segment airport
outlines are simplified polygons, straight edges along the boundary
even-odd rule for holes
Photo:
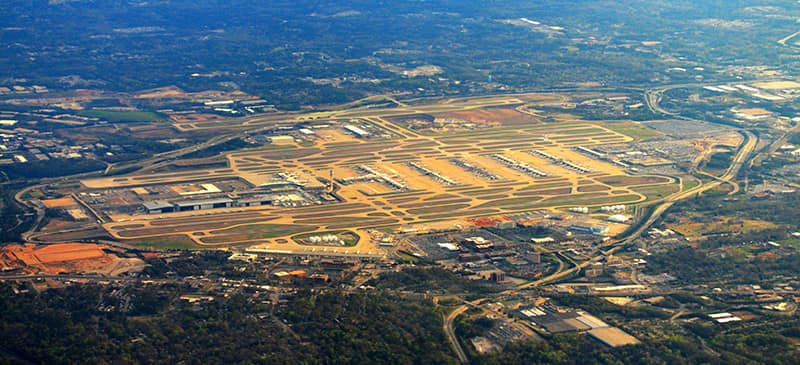
[[[273,129],[260,127],[270,144],[225,154],[228,167],[157,173],[145,173],[81,180],[83,188],[75,197],[97,214],[103,228],[114,238],[122,241],[184,236],[201,246],[246,246],[259,252],[375,256],[383,252],[367,231],[373,230],[390,231],[409,227],[442,226],[463,226],[466,219],[520,213],[534,210],[641,203],[650,199],[645,192],[655,189],[679,189],[677,178],[635,174],[622,163],[608,158],[591,148],[631,142],[633,138],[593,123],[574,121],[543,123],[513,107],[475,111],[496,116],[499,127],[486,128],[469,120],[470,107],[456,118],[434,112],[423,120],[447,119],[450,126],[459,121],[467,126],[458,131],[445,133],[427,130],[420,123],[421,114],[377,109],[373,114],[341,118],[305,120],[292,129],[282,123]],[[294,236],[347,229],[360,238],[354,246],[332,248],[300,244]],[[507,123],[509,116],[528,123]],[[436,104],[424,108],[435,110],[444,106]]]

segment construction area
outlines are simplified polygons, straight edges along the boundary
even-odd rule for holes
[[[146,265],[141,259],[120,257],[115,254],[109,246],[97,244],[77,243],[64,243],[39,246],[33,244],[15,245],[4,246],[0,252],[0,267],[4,273],[14,272],[18,274],[31,275],[36,274],[53,275],[69,273],[96,274],[106,276],[116,276],[126,273],[141,271]]]

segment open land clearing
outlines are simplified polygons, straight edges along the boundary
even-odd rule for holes
[[[753,84],[755,86],[759,88],[770,90],[792,89],[796,88],[800,88],[800,83],[792,81],[772,81],[770,82],[761,82]]]
[[[0,250],[0,262],[5,270],[17,270],[29,274],[58,274],[64,272],[97,274],[113,276],[128,272],[141,270],[145,265],[143,261],[137,258],[122,258],[107,252],[108,246],[98,244],[76,243],[64,243],[40,246],[30,244],[20,245],[9,245]]]
[[[609,128],[607,124],[578,121],[542,122],[535,116],[516,111],[512,107],[538,98],[504,97],[456,99],[430,105],[362,111],[355,127],[348,111],[298,116],[298,120],[315,119],[313,144],[290,143],[277,149],[274,145],[225,154],[228,167],[147,174],[138,174],[83,180],[84,193],[119,195],[136,188],[144,202],[157,203],[145,191],[188,192],[174,187],[235,180],[250,186],[246,193],[280,194],[282,200],[264,204],[241,204],[243,191],[222,189],[212,202],[197,203],[198,207],[143,213],[141,209],[98,209],[105,220],[103,227],[113,238],[132,242],[163,237],[186,236],[199,245],[243,245],[267,252],[307,254],[379,256],[384,253],[368,233],[370,229],[449,224],[453,226],[475,217],[497,216],[543,209],[639,203],[654,199],[644,192],[658,194],[658,198],[681,190],[677,179],[659,176],[630,175],[625,167],[581,153],[577,149],[632,142],[634,138]],[[422,111],[434,118],[457,118],[457,122],[477,126],[438,133],[408,129],[405,120],[418,117]],[[338,247],[308,244],[313,236],[341,230],[353,231],[355,244]],[[258,124],[258,119],[243,120],[239,126]],[[299,236],[306,238],[302,244],[291,238]],[[549,97],[540,101],[552,102],[557,98]],[[384,137],[368,138],[380,132]]]

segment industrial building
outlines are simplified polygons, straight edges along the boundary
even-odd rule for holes
[[[291,143],[295,141],[294,137],[290,136],[282,135],[278,135],[280,136],[274,136],[270,137],[270,142],[273,143]]]
[[[549,237],[537,238],[535,237],[530,240],[534,243],[538,244],[555,243],[556,241],[553,237]]]
[[[294,191],[286,191],[279,193],[266,193],[241,196],[224,197],[205,199],[198,199],[174,201],[161,200],[147,201],[141,204],[147,214],[153,214],[212,209],[235,207],[250,207],[270,205],[281,206],[304,206],[316,204],[321,204],[318,200],[302,192]]]
[[[607,220],[611,222],[618,223],[627,223],[630,219],[629,217],[621,214],[616,214],[608,217]]]
[[[178,210],[179,211],[201,210],[208,209],[212,209],[230,207],[233,205],[233,200],[226,198],[220,198],[218,199],[190,200],[180,201],[174,203]]]
[[[561,311],[547,304],[543,306],[536,306],[524,308],[513,312],[513,316],[524,320],[528,320],[537,326],[545,329],[549,332],[554,333],[577,331],[582,332],[610,347],[614,347],[639,344],[640,341],[618,328],[609,325],[598,318],[590,314],[583,311]]]
[[[175,206],[171,203],[166,201],[160,200],[155,201],[150,201],[143,203],[143,207],[148,214],[154,214],[167,213],[176,211]]]
[[[576,232],[581,233],[596,235],[605,235],[608,231],[608,227],[604,226],[586,226],[574,224],[576,225],[570,225],[569,229]]]
[[[483,250],[490,249],[495,245],[491,241],[486,239],[482,237],[477,236],[475,237],[468,237],[461,241],[461,245],[469,248],[475,250]]]
[[[610,347],[616,347],[639,344],[639,340],[616,327],[605,327],[601,328],[595,328],[587,332],[589,336],[597,340]]]
[[[299,172],[280,172],[273,175],[266,179],[262,179],[259,184],[257,184],[260,189],[272,191],[295,189],[298,189],[310,191],[322,191],[328,187],[312,176],[298,171]]]
[[[371,167],[366,165],[361,165],[354,167],[354,169],[364,174],[363,175],[342,179],[336,179],[340,184],[347,185],[363,182],[372,181],[382,183],[396,190],[402,191],[409,190],[405,183],[399,181],[388,175],[378,171]]]
[[[345,124],[344,129],[353,134],[357,137],[361,138],[365,138],[369,136],[370,134],[369,132],[359,127],[352,125],[346,125]]]
[[[173,202],[160,200],[154,201],[150,201],[143,203],[143,207],[148,214],[154,214],[174,212],[200,210],[212,209],[230,207],[234,205],[234,201],[232,199],[224,198],[220,198],[216,199],[188,200]]]
[[[236,203],[237,206],[246,207],[267,205],[271,205],[275,198],[271,195],[256,195],[258,196],[253,196],[237,200]]]

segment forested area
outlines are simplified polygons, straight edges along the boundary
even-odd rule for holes
[[[89,88],[116,91],[134,91],[174,85],[189,91],[238,89],[263,98],[285,110],[347,102],[372,94],[389,92],[431,96],[549,88],[573,87],[587,81],[603,85],[638,86],[655,82],[694,82],[694,73],[665,71],[670,67],[710,64],[701,75],[707,79],[723,77],[710,65],[725,65],[746,60],[754,64],[774,65],[784,61],[779,45],[763,39],[778,39],[794,30],[792,21],[777,17],[769,18],[756,11],[741,11],[741,7],[757,5],[743,1],[669,2],[629,1],[619,3],[580,1],[570,3],[499,1],[488,6],[480,1],[392,2],[377,4],[371,1],[271,1],[268,7],[249,1],[154,1],[143,3],[86,0],[57,2],[10,0],[0,5],[2,33],[0,39],[9,46],[0,57],[0,69],[14,71],[0,76],[7,78],[21,77],[52,89]],[[714,26],[707,18],[740,19],[743,26]],[[417,75],[405,72],[431,65],[441,68],[441,73]],[[539,27],[512,22],[524,17],[540,23]],[[660,53],[679,55],[687,62],[677,62],[671,57],[659,57]],[[642,42],[659,40],[656,46],[641,47]]]
[[[13,360],[52,364],[65,363],[159,363],[168,364],[183,363],[344,364],[363,363],[386,364],[457,364],[442,331],[441,317],[431,304],[392,295],[336,292],[323,293],[301,292],[273,313],[270,305],[255,302],[242,295],[221,298],[201,305],[194,305],[176,299],[180,287],[170,286],[122,289],[132,298],[132,308],[128,313],[102,309],[119,302],[117,291],[94,285],[75,285],[60,289],[52,289],[39,294],[13,294],[10,285],[4,283],[0,288],[0,352],[4,363],[17,363]]]

